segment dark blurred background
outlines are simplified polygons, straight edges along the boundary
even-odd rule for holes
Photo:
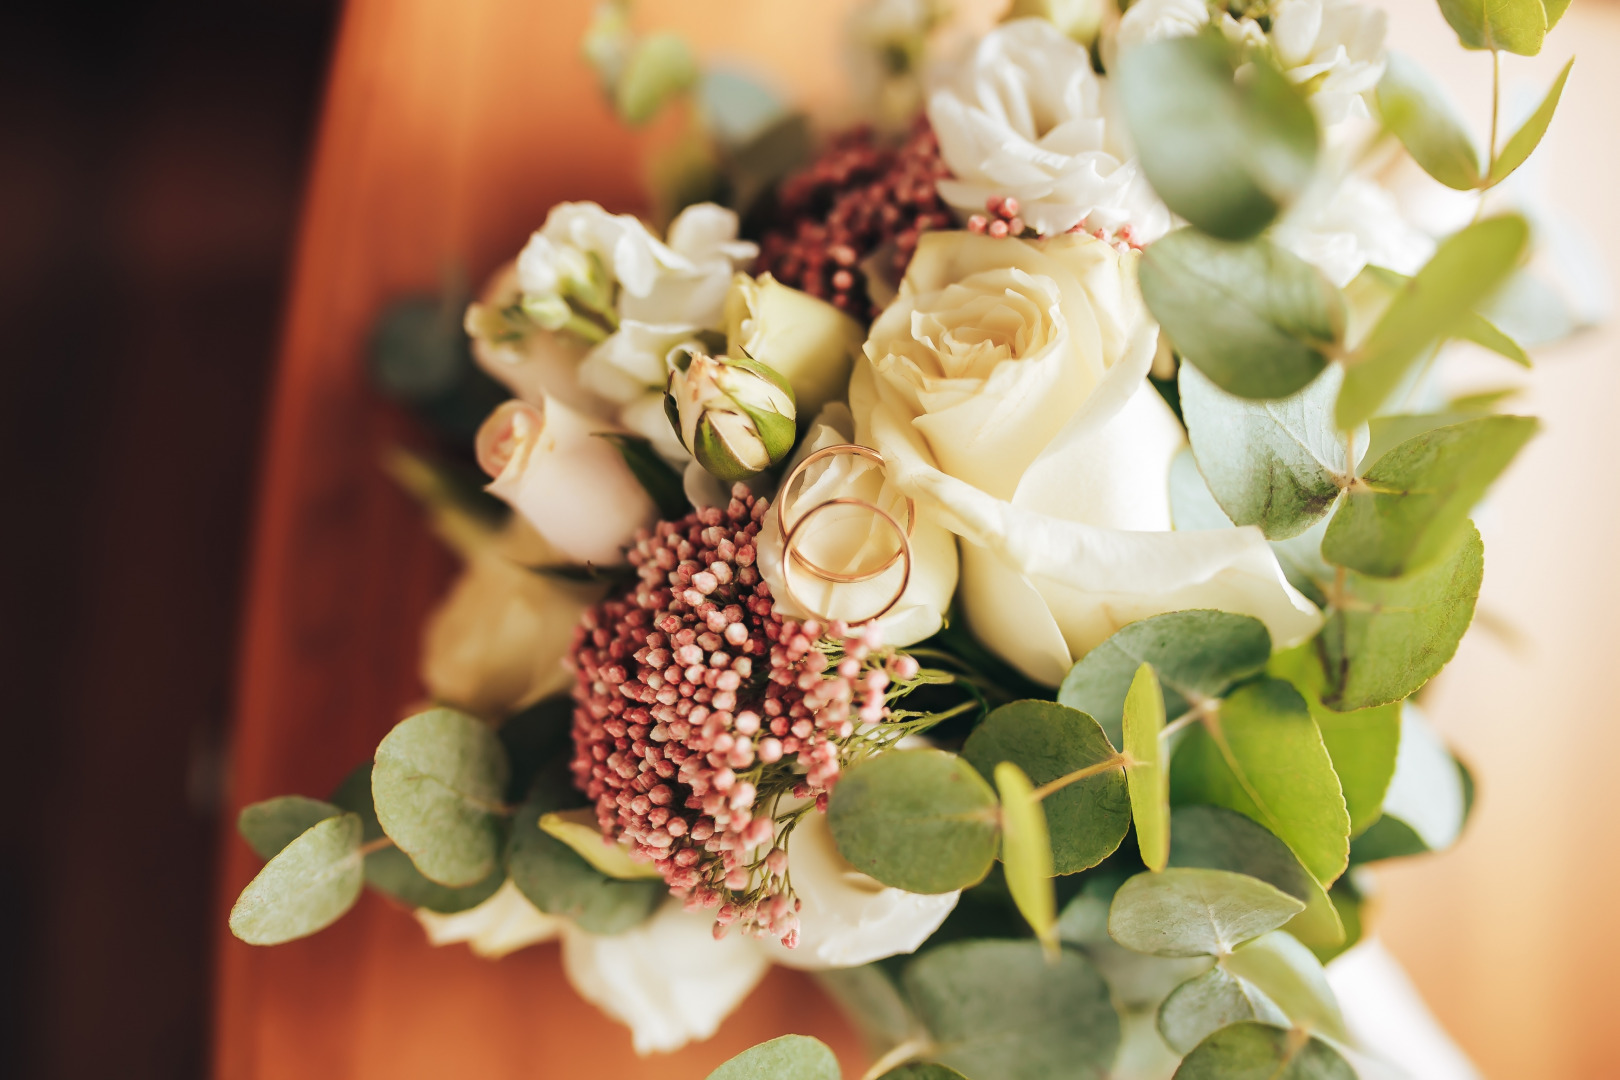
[[[305,171],[337,7],[335,0],[127,0],[96,4],[57,1],[5,4],[0,25],[0,438],[6,491],[0,523],[0,1077],[186,1079],[206,1074],[218,786],[260,433]]]

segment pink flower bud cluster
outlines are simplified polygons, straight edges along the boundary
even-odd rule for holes
[[[1013,196],[991,196],[986,203],[986,214],[974,214],[968,218],[966,226],[969,231],[978,234],[988,235],[994,238],[1021,237],[1026,230],[1026,223],[1020,215],[1019,201]]]
[[[796,903],[785,887],[786,859],[778,841],[777,802],[784,795],[823,800],[839,776],[841,746],[855,735],[856,723],[882,723],[890,674],[874,652],[880,644],[877,628],[788,620],[775,613],[770,589],[755,564],[757,535],[768,504],[739,483],[726,509],[708,508],[637,534],[627,556],[637,575],[634,586],[591,609],[576,629],[570,657],[576,672],[573,773],[576,784],[593,800],[604,835],[630,841],[638,855],[655,863],[670,887],[694,908],[717,908],[717,933],[733,923],[796,942]]]

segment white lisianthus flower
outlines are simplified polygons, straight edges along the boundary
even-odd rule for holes
[[[886,886],[851,866],[837,850],[824,812],[812,810],[795,826],[788,844],[788,872],[800,903],[798,944],[790,950],[773,938],[759,940],[767,956],[778,964],[808,970],[850,967],[917,950],[938,928],[958,903],[960,891],[934,895],[917,894]]]
[[[1313,105],[1324,123],[1331,125],[1350,118],[1370,118],[1366,96],[1375,90],[1388,65],[1385,47],[1387,12],[1356,0],[1284,0],[1274,10],[1269,38],[1279,63],[1292,82],[1308,87]]]
[[[573,561],[606,566],[622,561],[624,547],[636,531],[658,519],[655,505],[626,465],[618,450],[599,434],[615,432],[614,426],[582,415],[551,399],[536,405],[514,400],[497,408],[483,424],[476,439],[479,463],[493,479],[487,488],[530,522],[546,541]]]
[[[1078,658],[1128,622],[1169,611],[1212,607],[1260,618],[1281,647],[1297,643],[1316,631],[1321,615],[1289,585],[1259,529],[1171,532],[1168,480],[1171,461],[1184,440],[1180,425],[1146,379],[1158,335],[1139,297],[1134,258],[1081,234],[1036,243],[953,232],[924,235],[896,301],[877,319],[850,387],[858,437],[883,453],[891,480],[961,539],[961,601],[969,626],[986,645],[1034,680],[1056,685]]]
[[[1082,222],[1112,231],[1129,224],[1143,243],[1157,238],[1169,229],[1169,215],[1142,178],[1107,121],[1103,84],[1093,71],[1089,52],[1043,19],[1024,18],[1005,23],[983,36],[971,54],[946,74],[929,98],[928,115],[939,141],[941,155],[954,177],[937,183],[941,197],[962,214],[980,213],[991,196],[1016,196],[1022,220],[1044,235],[1062,234]]]
[[[612,936],[592,935],[569,923],[563,930],[563,960],[565,972],[577,992],[609,1016],[631,1028],[634,1048],[640,1054],[674,1051],[688,1042],[710,1038],[722,1022],[758,984],[770,964],[752,938],[737,933],[715,940],[711,915],[685,911],[680,901],[671,899],[645,924]]]
[[[550,694],[568,689],[574,679],[564,662],[575,625],[601,590],[563,582],[536,573],[529,568],[566,561],[545,543],[526,520],[516,514],[500,532],[479,542],[449,538],[465,561],[465,569],[425,626],[421,672],[423,681],[433,699],[490,719],[518,711]]]
[[[479,301],[469,305],[463,322],[474,357],[481,369],[506,387],[514,396],[535,405],[552,398],[584,414],[607,416],[613,413],[613,405],[585,389],[579,381],[579,365],[589,350],[587,342],[576,336],[538,330],[521,309],[522,292],[514,259],[492,274]]]
[[[419,908],[414,913],[433,945],[439,946],[465,942],[474,954],[487,959],[498,959],[523,948],[557,938],[568,924],[568,920],[540,912],[509,879],[489,898],[469,910],[452,914],[442,914]]]
[[[1343,288],[1369,264],[1410,275],[1420,269],[1433,254],[1435,240],[1410,222],[1393,194],[1370,177],[1355,173],[1337,176],[1324,174],[1275,226],[1270,236],[1277,244],[1317,267],[1336,286]]]
[[[940,631],[958,580],[955,538],[938,523],[920,513],[909,541],[912,564],[904,593],[879,623],[885,644],[904,648]],[[898,590],[906,568],[899,564],[869,581],[830,585],[794,568],[791,592],[783,582],[782,533],[775,510],[766,515],[758,540],[760,573],[770,585],[777,610],[796,619],[810,615],[792,597],[817,606],[819,614],[858,617],[876,612]],[[885,511],[902,527],[908,522],[905,496],[885,473],[849,456],[832,456],[812,465],[791,494],[778,490],[774,499],[788,497],[789,526],[812,508],[835,498],[858,498]],[[809,529],[800,547],[816,565],[835,573],[857,574],[881,564],[897,549],[895,532],[867,511],[854,511]],[[835,402],[825,408],[805,436],[784,475],[790,474],[799,461],[819,450],[855,440],[855,423],[847,406]]]
[[[664,359],[671,348],[700,332],[721,330],[725,297],[735,272],[756,257],[756,246],[737,239],[738,220],[734,212],[710,203],[688,207],[671,223],[665,242],[658,239],[634,215],[609,213],[595,203],[559,203],[520,254],[516,266],[521,308],[547,335],[562,339],[564,355],[583,353],[577,368],[578,399],[555,393],[571,405],[587,396],[606,403],[620,425],[649,439],[668,459],[683,460],[686,456],[662,412],[662,395],[668,375]],[[541,347],[526,344],[519,352],[525,355]],[[540,379],[544,391],[551,380]]]

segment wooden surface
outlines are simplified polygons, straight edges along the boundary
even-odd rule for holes
[[[374,465],[379,451],[402,431],[363,388],[361,338],[380,301],[400,291],[434,286],[447,262],[480,274],[514,251],[554,200],[581,197],[629,207],[637,195],[635,146],[608,121],[573,50],[587,5],[577,0],[354,0],[345,15],[309,197],[271,422],[233,748],[235,804],[283,792],[326,793],[420,692],[413,672],[420,623],[451,567]],[[1558,350],[1532,377],[1523,409],[1543,415],[1548,428],[1509,475],[1482,520],[1490,553],[1484,604],[1518,626],[1527,644],[1515,650],[1476,632],[1430,698],[1431,713],[1474,765],[1483,789],[1477,820],[1457,852],[1386,870],[1383,933],[1441,1017],[1490,1077],[1577,1080],[1615,1075],[1606,1023],[1620,954],[1620,926],[1606,911],[1620,881],[1611,775],[1620,750],[1609,683],[1620,601],[1612,463],[1620,459],[1618,336],[1613,329]],[[823,1035],[852,1063],[855,1042],[803,979],[777,971],[715,1040],[671,1058],[634,1059],[625,1032],[571,995],[550,945],[487,965],[458,948],[429,949],[411,919],[371,895],[342,923],[311,941],[257,951],[223,936],[225,907],[257,865],[242,843],[225,837],[215,1072],[224,1080],[456,1077],[698,1077],[740,1047],[789,1029]],[[1583,52],[1542,169],[1555,206],[1611,251],[1620,246],[1620,213],[1603,178],[1619,167],[1620,10],[1577,3],[1540,60],[1508,62],[1509,86],[1544,87],[1569,52]],[[781,0],[645,3],[652,22],[679,23],[708,48],[752,57],[811,105],[834,101],[836,12]],[[1430,2],[1390,0],[1398,44],[1438,70],[1483,132],[1489,61],[1459,52]]]

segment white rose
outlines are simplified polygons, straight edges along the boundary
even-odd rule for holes
[[[657,509],[613,445],[597,434],[615,431],[613,426],[578,413],[551,399],[537,406],[518,401],[507,402],[493,412],[477,434],[478,462],[493,479],[487,488],[524,516],[551,545],[576,562],[604,565],[622,562],[623,549],[637,530],[657,520]]]
[[[957,583],[957,552],[953,535],[921,512],[910,539],[911,576],[898,602],[880,621],[884,644],[903,647],[921,641],[939,631]],[[758,566],[772,593],[777,610],[800,619],[810,614],[792,599],[795,595],[816,606],[818,615],[858,618],[876,612],[896,593],[906,569],[902,564],[867,582],[830,585],[794,568],[791,593],[783,582],[782,533],[773,504],[785,494],[778,490],[760,532]],[[906,499],[892,480],[860,459],[839,455],[813,464],[790,496],[789,526],[813,507],[839,496],[861,499],[884,510],[903,528],[907,522]],[[897,549],[894,531],[867,511],[852,510],[845,516],[826,515],[828,521],[806,526],[800,549],[816,564],[835,573],[857,574],[881,564]],[[784,477],[810,454],[825,447],[853,442],[857,428],[847,406],[837,402],[826,407],[806,434]]]
[[[1387,31],[1387,12],[1355,0],[1283,0],[1274,11],[1269,38],[1281,66],[1294,83],[1309,86],[1314,108],[1325,123],[1332,124],[1351,118],[1370,118],[1365,96],[1375,90],[1386,69],[1385,39]]]
[[[612,936],[591,935],[568,923],[563,930],[564,971],[578,993],[609,1016],[631,1028],[634,1048],[640,1054],[672,1051],[691,1041],[709,1038],[758,983],[770,964],[752,939],[736,932],[716,941],[712,914],[687,912],[678,900],[671,899],[645,924]]]
[[[1135,285],[1135,259],[1086,236],[1072,235],[1035,243],[952,232],[924,236],[895,303],[878,318],[851,383],[851,404],[859,429],[886,458],[890,479],[961,538],[961,601],[970,627],[985,644],[1034,680],[1055,685],[1077,658],[1128,622],[1176,609],[1215,608],[1254,616],[1265,622],[1279,645],[1295,644],[1316,630],[1320,613],[1288,584],[1258,529],[1170,532],[1168,468],[1184,438],[1180,426],[1146,379],[1158,339]]]
[[[528,946],[554,939],[561,934],[569,920],[540,912],[513,883],[508,879],[493,895],[472,909],[453,914],[442,914],[419,908],[414,913],[433,946],[466,943],[474,954],[487,959],[497,959]]]
[[[991,196],[1015,196],[1024,222],[1046,235],[1062,234],[1082,222],[1113,231],[1129,223],[1142,241],[1151,241],[1169,229],[1169,216],[1128,156],[1108,120],[1103,85],[1093,70],[1089,52],[1042,18],[1008,21],[984,36],[970,55],[948,73],[929,98],[928,115],[939,140],[941,155],[954,177],[937,183],[941,198],[963,214],[981,213]]]
[[[857,966],[917,949],[935,932],[958,903],[960,891],[926,896],[888,887],[854,868],[838,853],[824,812],[812,810],[795,826],[788,843],[788,872],[801,907],[798,945],[790,950],[775,939],[760,939],[767,956],[777,964],[809,970]]]
[[[852,318],[825,301],[784,285],[767,272],[756,279],[744,274],[737,275],[726,298],[724,315],[728,354],[734,357],[745,356],[768,366],[785,378],[793,389],[798,415],[805,420],[815,417],[826,403],[845,395],[853,357],[859,352],[865,329]]]
[[[421,674],[432,698],[487,718],[506,716],[571,685],[572,676],[564,664],[574,626],[599,593],[598,589],[561,582],[534,572],[529,568],[563,561],[522,517],[515,515],[500,533],[481,541],[451,541],[465,560],[465,569],[425,626]]]

